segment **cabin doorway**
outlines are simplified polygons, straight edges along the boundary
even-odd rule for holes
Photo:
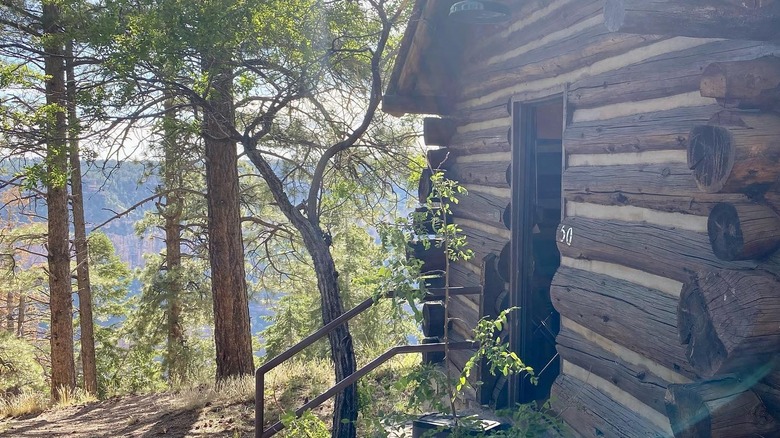
[[[519,307],[513,319],[510,341],[513,349],[525,363],[533,368],[539,383],[534,386],[527,377],[519,377],[510,382],[510,399],[516,403],[547,400],[551,386],[560,372],[560,363],[555,346],[555,338],[559,331],[560,317],[553,307],[550,298],[550,286],[554,275],[560,264],[560,255],[556,244],[557,230],[562,217],[562,176],[563,164],[562,135],[564,127],[564,105],[562,96],[534,103],[512,102],[512,196],[511,243],[510,305]]]

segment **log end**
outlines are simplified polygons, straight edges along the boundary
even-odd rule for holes
[[[686,385],[670,384],[667,388],[665,399],[665,406],[671,425],[674,436],[678,438],[693,438],[710,436],[711,428],[711,418],[710,413],[701,397],[696,392],[689,390]]]
[[[429,301],[424,303],[423,304],[422,312],[423,314],[423,322],[422,326],[424,335],[426,337],[439,337],[444,336],[444,327],[445,311],[443,301]]]
[[[703,191],[709,193],[717,193],[723,188],[733,168],[735,159],[735,150],[731,133],[726,128],[708,125],[701,125],[693,128],[689,135],[689,142],[687,150],[687,164],[692,171],[698,187]]]
[[[421,204],[425,204],[428,200],[429,195],[431,194],[432,188],[431,182],[432,170],[428,168],[423,168],[418,185],[418,199]]]
[[[718,203],[712,210],[708,218],[708,234],[714,254],[720,259],[725,261],[760,259],[765,257],[774,252],[780,245],[780,218],[768,207],[755,203]]]
[[[686,345],[686,355],[690,364],[703,375],[712,376],[720,369],[727,356],[726,348],[718,337],[717,333],[709,316],[705,299],[700,288],[699,279],[695,278],[686,282],[682,290],[677,313],[677,323],[681,343]],[[716,275],[711,272],[705,275]]]
[[[511,230],[511,215],[512,211],[511,202],[509,202],[502,213],[502,222],[506,229]]]
[[[724,437],[749,436],[761,437],[778,436],[778,423],[768,411],[764,403],[751,388],[751,383],[741,379],[730,377],[723,377],[687,384],[670,384],[665,395],[665,405],[675,437],[701,437],[720,436]]]
[[[771,109],[777,105],[778,92],[780,92],[780,58],[770,55],[756,59],[741,61],[716,62],[707,66],[703,72],[700,84],[700,91],[702,96],[715,98],[737,104],[738,107],[748,109]]]
[[[727,90],[727,80],[725,72],[720,63],[712,63],[705,68],[700,81],[700,93],[702,97],[723,98],[727,98],[725,90]]]
[[[626,12],[624,2],[621,0],[606,0],[604,8],[604,26],[611,32],[618,32],[623,26],[625,20]]]
[[[429,117],[423,119],[424,142],[428,146],[447,146],[455,132],[457,126],[454,120],[448,119]]]
[[[438,352],[422,353],[422,362],[428,364],[435,364],[443,362],[445,358],[445,353],[442,351]],[[419,342],[422,344],[433,344],[442,342],[438,337],[425,337]]]
[[[497,262],[497,269],[498,273],[502,280],[506,283],[510,282],[511,248],[511,242],[507,242],[502,249]]]
[[[732,204],[724,203],[718,203],[712,210],[708,218],[708,222],[707,226],[709,239],[714,253],[720,260],[731,261],[745,259],[745,257],[741,257],[744,251],[744,240],[738,211]]]
[[[435,239],[427,243],[418,240],[410,242],[407,248],[407,258],[413,258],[421,260],[423,263],[420,269],[424,273],[434,271],[444,271],[446,264],[446,256],[443,245]]]

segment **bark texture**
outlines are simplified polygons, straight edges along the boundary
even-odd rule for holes
[[[97,376],[92,305],[93,303],[88,260],[88,244],[87,240],[79,149],[79,123],[76,108],[76,85],[73,61],[73,51],[72,42],[68,41],[66,49],[67,91],[67,105],[69,150],[71,194],[71,207],[73,215],[74,235],[74,245],[76,253],[76,272],[79,302],[79,319],[81,355],[84,390],[90,394],[97,394]]]
[[[209,75],[211,87],[203,113],[203,134],[205,145],[208,216],[209,248],[215,327],[215,338],[217,362],[217,379],[222,380],[230,377],[253,374],[253,366],[250,325],[244,263],[244,255],[239,206],[239,193],[236,145],[228,128],[234,125],[234,110],[232,90],[233,73],[224,53],[204,53],[203,70]]]
[[[67,128],[65,113],[66,103],[65,70],[59,5],[44,2],[42,10],[42,19],[45,34],[44,57],[46,103],[60,108],[53,115],[46,127],[47,155],[47,165],[48,253],[47,257],[48,261],[51,323],[50,328],[51,363],[51,387],[52,397],[56,400],[60,399],[63,390],[70,391],[75,387],[75,372],[73,342],[73,324],[70,275],[68,197],[66,181],[68,170],[66,138]]]
[[[166,291],[168,307],[167,312],[167,350],[165,359],[169,381],[174,382],[183,380],[186,372],[184,360],[185,340],[181,320],[182,306],[181,251],[181,236],[182,200],[178,190],[182,184],[181,152],[177,148],[177,132],[175,114],[173,107],[173,101],[170,97],[164,103],[166,111],[163,128],[163,143],[165,159],[164,168],[164,183],[167,190],[166,201],[161,213],[165,220],[166,270]]]

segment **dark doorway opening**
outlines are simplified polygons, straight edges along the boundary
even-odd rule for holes
[[[530,103],[513,102],[512,151],[512,227],[510,292],[510,305],[520,307],[513,318],[510,342],[514,351],[518,353],[523,361],[534,369],[539,384],[533,385],[528,377],[520,377],[513,380],[509,388],[512,400],[518,403],[546,400],[549,396],[551,386],[560,372],[560,364],[555,345],[555,338],[559,330],[560,318],[550,301],[550,286],[554,275],[560,264],[560,254],[556,246],[557,229],[561,220],[562,202],[561,184],[563,164],[562,138],[565,109],[561,95],[552,99]]]

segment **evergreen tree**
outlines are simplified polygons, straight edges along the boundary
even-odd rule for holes
[[[202,114],[202,133],[206,150],[211,265],[218,372],[219,377],[251,372],[248,317],[238,207],[238,193],[235,146],[238,142],[267,184],[278,208],[296,231],[311,258],[320,295],[323,324],[333,320],[345,311],[327,230],[322,229],[322,198],[334,169],[346,169],[345,173],[364,174],[369,170],[359,164],[369,148],[388,150],[392,143],[367,141],[382,94],[381,82],[387,45],[394,26],[407,2],[395,5],[385,1],[354,2],[344,1],[326,3],[314,0],[238,1],[213,0],[199,3],[160,1],[117,8],[116,16],[125,15],[113,39],[121,44],[103,49],[114,53],[112,64],[136,89],[132,95],[152,97],[164,89],[183,97]],[[355,371],[354,346],[346,324],[328,336],[337,381]],[[350,386],[336,401],[332,435],[347,438],[355,435],[354,422],[357,412],[356,386]],[[270,158],[285,160],[291,151],[273,147],[281,144],[294,145],[305,159],[294,166],[296,181],[289,181]],[[309,138],[285,135],[286,130],[298,126],[306,129],[316,125],[317,133]],[[177,60],[175,79],[166,74],[170,59]]]

